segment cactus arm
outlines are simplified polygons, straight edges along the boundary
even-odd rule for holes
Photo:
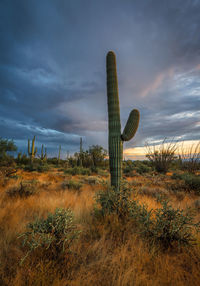
[[[130,113],[125,127],[122,136],[121,134],[121,139],[124,141],[128,141],[132,139],[136,132],[138,128],[140,115],[138,110],[137,109],[133,109]]]

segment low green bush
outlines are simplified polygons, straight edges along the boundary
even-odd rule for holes
[[[185,188],[186,189],[189,191],[193,191],[198,195],[200,195],[200,176],[194,175],[195,174],[185,173],[180,174],[178,173],[174,173],[172,177],[174,179],[178,180],[182,180],[184,182]]]
[[[62,188],[64,189],[69,188],[67,189],[80,190],[82,186],[82,185],[83,184],[77,181],[71,180],[67,181],[64,181],[62,184]]]
[[[29,196],[33,195],[37,193],[37,182],[36,180],[32,180],[30,181],[22,181],[19,185],[9,188],[6,192],[9,197],[18,197],[25,198]]]
[[[152,245],[159,244],[162,248],[166,249],[175,245],[188,245],[195,241],[193,234],[193,230],[199,228],[199,224],[194,224],[194,215],[188,210],[174,209],[167,199],[162,196],[158,196],[157,199],[161,205],[161,207],[155,210],[149,210],[144,204],[140,204],[136,199],[130,201],[130,191],[126,187],[122,187],[120,191],[116,191],[112,188],[108,188],[104,191],[97,192],[96,199],[97,204],[95,207],[94,214],[103,217],[112,214],[117,214],[120,219],[121,217],[124,224],[126,220],[132,223],[133,231],[138,233]]]
[[[85,179],[84,181],[88,184],[91,185],[100,184],[101,182],[100,178],[97,176],[89,176],[86,178]]]
[[[152,171],[152,168],[144,164],[143,164],[139,165],[139,166],[135,168],[137,173],[141,174],[148,173]]]
[[[37,162],[27,165],[24,166],[24,170],[27,171],[33,172],[34,171],[41,172],[45,172],[49,171],[50,167],[47,163],[42,163],[41,165],[41,162]]]
[[[33,222],[27,224],[26,228],[26,232],[22,233],[18,238],[23,238],[22,244],[27,250],[26,254],[21,261],[22,264],[27,256],[31,253],[38,249],[44,254],[44,250],[46,253],[48,258],[57,258],[59,254],[63,253],[65,251],[70,249],[70,247],[74,240],[78,238],[80,232],[77,228],[76,224],[74,222],[74,217],[72,211],[68,209],[57,208],[54,213],[49,213],[46,219],[37,219]]]
[[[174,244],[182,245],[189,245],[195,241],[193,234],[193,228],[199,229],[199,224],[194,224],[194,214],[192,214],[190,210],[175,209],[170,205],[168,200],[164,199],[160,199],[161,207],[155,210],[148,211],[145,205],[141,205],[136,201],[131,201],[130,211],[130,215],[137,224],[138,229],[140,234],[152,244],[156,243],[166,249],[167,248],[174,246]]]
[[[91,175],[91,170],[89,168],[75,167],[73,168],[69,168],[64,171],[65,174],[78,175]]]
[[[114,188],[110,187],[108,187],[104,190],[99,191],[96,195],[95,197],[96,201],[97,204],[95,206],[94,211],[97,216],[100,215],[104,217],[108,214],[115,213],[120,217],[124,217],[127,215],[128,209],[129,199],[130,193],[130,189],[128,189],[125,185],[121,187],[119,191],[114,190]],[[100,208],[98,206],[99,204]]]

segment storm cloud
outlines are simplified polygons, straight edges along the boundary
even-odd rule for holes
[[[83,137],[84,149],[93,144],[99,144],[107,148],[107,109],[105,59],[107,51],[112,50],[116,52],[118,75],[122,126],[124,126],[132,108],[138,108],[141,114],[141,118],[139,130],[133,140],[126,144],[126,147],[143,146],[147,140],[152,142],[165,138],[178,138],[182,140],[199,140],[200,134],[200,1],[190,0],[134,0],[92,0],[45,0],[41,1],[29,0],[14,1],[10,0],[1,0],[0,5],[0,136],[14,139],[21,150],[26,150],[27,139],[36,135],[38,145],[44,143],[53,155],[61,144],[64,151],[68,150],[72,153],[78,150],[79,138]]]

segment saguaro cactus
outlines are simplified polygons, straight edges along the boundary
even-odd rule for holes
[[[109,160],[111,179],[111,185],[117,190],[119,190],[122,173],[123,146],[123,141],[129,141],[135,134],[137,130],[139,123],[139,117],[140,117],[138,109],[133,109],[130,113],[128,120],[124,129],[123,133],[121,134],[120,109],[119,105],[118,86],[116,64],[116,59],[115,55],[113,51],[109,51],[107,55],[106,61],[107,75],[107,94],[108,112],[108,116],[109,122],[108,120],[109,136]]]
[[[61,149],[61,145],[59,145],[59,149],[58,158],[58,165],[60,163]]]
[[[44,147],[42,143],[41,152],[41,156],[40,157],[42,161],[45,161],[47,158],[47,150],[45,147],[45,154],[44,151]]]
[[[82,137],[80,137],[80,147],[79,160],[79,164],[82,168],[82,160],[83,154],[82,141]]]
[[[30,158],[31,164],[33,162],[33,158],[34,159],[37,152],[37,148],[35,148],[35,135],[32,141],[32,145],[30,149],[30,141],[28,138],[28,154]],[[31,152],[30,150],[31,148]]]

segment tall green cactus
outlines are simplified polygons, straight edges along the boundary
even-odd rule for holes
[[[116,59],[115,55],[113,51],[109,51],[107,55],[106,61],[107,75],[107,94],[108,112],[108,116],[109,122],[108,120],[109,136],[109,160],[111,179],[111,185],[117,190],[119,190],[122,173],[123,146],[123,141],[129,141],[135,134],[137,130],[139,123],[139,110],[135,109],[131,111],[126,125],[122,134],[121,133],[120,110],[119,105],[118,86],[116,64]]]
[[[35,135],[32,141],[32,145],[30,149],[30,141],[28,138],[28,154],[30,158],[31,163],[32,163],[34,159],[37,152],[37,148],[35,148]],[[30,150],[31,148],[31,152]]]
[[[59,149],[58,160],[58,165],[60,163],[60,159],[61,151],[61,145],[59,145]]]
[[[79,160],[79,164],[82,168],[82,160],[83,154],[82,141],[82,137],[80,137],[80,147]]]
[[[47,150],[45,147],[45,154],[44,151],[44,147],[42,143],[41,152],[41,156],[40,157],[42,161],[45,161],[47,158]]]

